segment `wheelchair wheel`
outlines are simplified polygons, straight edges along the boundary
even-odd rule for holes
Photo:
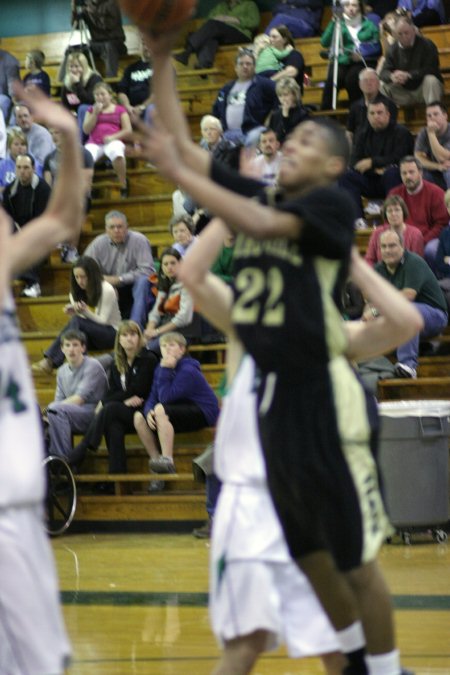
[[[76,498],[76,484],[71,470],[69,466],[62,458],[55,456],[48,456],[44,461],[47,477],[47,491],[46,504],[47,518],[46,531],[52,536],[60,535],[68,529],[75,515],[77,499]]]

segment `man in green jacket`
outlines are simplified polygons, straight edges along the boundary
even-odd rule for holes
[[[205,22],[200,29],[188,35],[184,51],[178,54],[174,58],[186,66],[191,54],[196,52],[198,60],[197,68],[203,69],[212,67],[218,46],[251,42],[253,34],[260,24],[260,12],[254,0],[225,0],[217,3],[209,13]]]

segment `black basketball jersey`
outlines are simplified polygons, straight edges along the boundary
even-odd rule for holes
[[[325,366],[332,357],[342,353],[347,345],[339,309],[342,286],[346,279],[353,236],[354,209],[350,198],[335,187],[319,187],[292,201],[285,200],[282,193],[261,189],[260,183],[237,176],[213,164],[212,176],[214,180],[241,194],[255,196],[262,202],[297,215],[304,223],[298,239],[278,238],[257,240],[242,234],[237,237],[234,256],[234,300],[232,319],[241,340],[260,368],[266,372],[274,371],[297,377],[298,372]]]

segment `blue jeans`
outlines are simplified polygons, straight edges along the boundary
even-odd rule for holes
[[[442,310],[423,303],[413,303],[422,316],[424,321],[424,329],[403,345],[399,346],[397,350],[397,361],[412,368],[416,369],[418,364],[419,342],[420,338],[430,338],[438,335],[446,328],[448,321],[447,314]]]
[[[144,275],[137,278],[133,285],[132,293],[133,297],[133,303],[130,314],[130,319],[139,324],[141,328],[145,329],[147,322],[149,313],[154,304],[156,298],[152,291],[152,285],[147,276]]]

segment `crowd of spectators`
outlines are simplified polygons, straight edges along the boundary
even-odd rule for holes
[[[149,455],[151,472],[173,472],[173,432],[215,424],[218,403],[202,378],[197,363],[186,355],[186,338],[202,336],[206,325],[198,321],[190,296],[176,277],[178,264],[210,215],[178,190],[178,207],[167,226],[174,240],[155,263],[148,237],[129,227],[125,213],[115,209],[105,215],[105,233],[95,237],[79,258],[78,242],[61,242],[61,260],[72,263],[70,297],[64,310],[70,320],[33,369],[47,374],[58,367],[58,384],[54,402],[46,409],[51,451],[76,463],[105,436],[111,473],[126,472],[125,434],[136,430]],[[396,1],[382,0],[365,6],[361,0],[347,0],[323,31],[320,41],[329,62],[320,107],[325,112],[331,109],[333,89],[348,91],[347,129],[352,159],[339,184],[355,201],[355,226],[367,228],[366,215],[378,213],[378,227],[372,231],[365,259],[417,304],[425,321],[424,333],[398,349],[397,376],[416,377],[420,337],[436,336],[447,323],[447,301],[450,297],[450,236],[449,232],[450,176],[450,125],[442,99],[444,90],[437,47],[420,33],[419,27],[446,22],[440,0]],[[183,51],[173,54],[178,63],[203,70],[213,68],[218,46],[236,44],[235,78],[219,88],[210,113],[200,121],[201,144],[219,161],[236,167],[241,155],[241,171],[276,189],[281,145],[297,125],[312,115],[314,106],[304,106],[305,61],[294,39],[320,34],[323,0],[292,0],[276,3],[264,33],[256,36],[261,17],[254,0],[226,0],[215,3],[202,25],[187,36]],[[125,38],[116,0],[86,0],[82,10],[73,2],[73,20],[85,19],[90,32],[92,53],[104,61],[103,77],[83,50],[68,52],[62,75],[61,101],[78,119],[86,185],[86,213],[90,208],[94,165],[102,159],[114,169],[123,199],[130,195],[124,140],[136,115],[152,123],[152,59],[144,42],[139,59],[128,65],[112,87],[103,79],[117,76],[120,56],[126,53]],[[13,82],[19,78],[19,62],[10,53],[0,49],[0,188],[3,205],[19,228],[44,210],[59,166],[59,134],[36,123],[29,108],[15,97]],[[33,49],[26,55],[24,85],[51,92],[43,51]],[[426,105],[426,125],[414,138],[406,126],[398,123],[399,109],[418,104]],[[212,271],[231,284],[233,240],[226,240]],[[113,351],[108,384],[85,352],[90,349]],[[41,293],[39,265],[24,276],[24,295],[37,298]],[[338,23],[342,37],[335,83],[332,49]],[[84,441],[72,449],[71,433],[85,433]],[[363,312],[364,320],[376,320],[372,306]],[[160,491],[162,484],[153,476],[150,491]],[[240,147],[250,146],[244,157]]]

